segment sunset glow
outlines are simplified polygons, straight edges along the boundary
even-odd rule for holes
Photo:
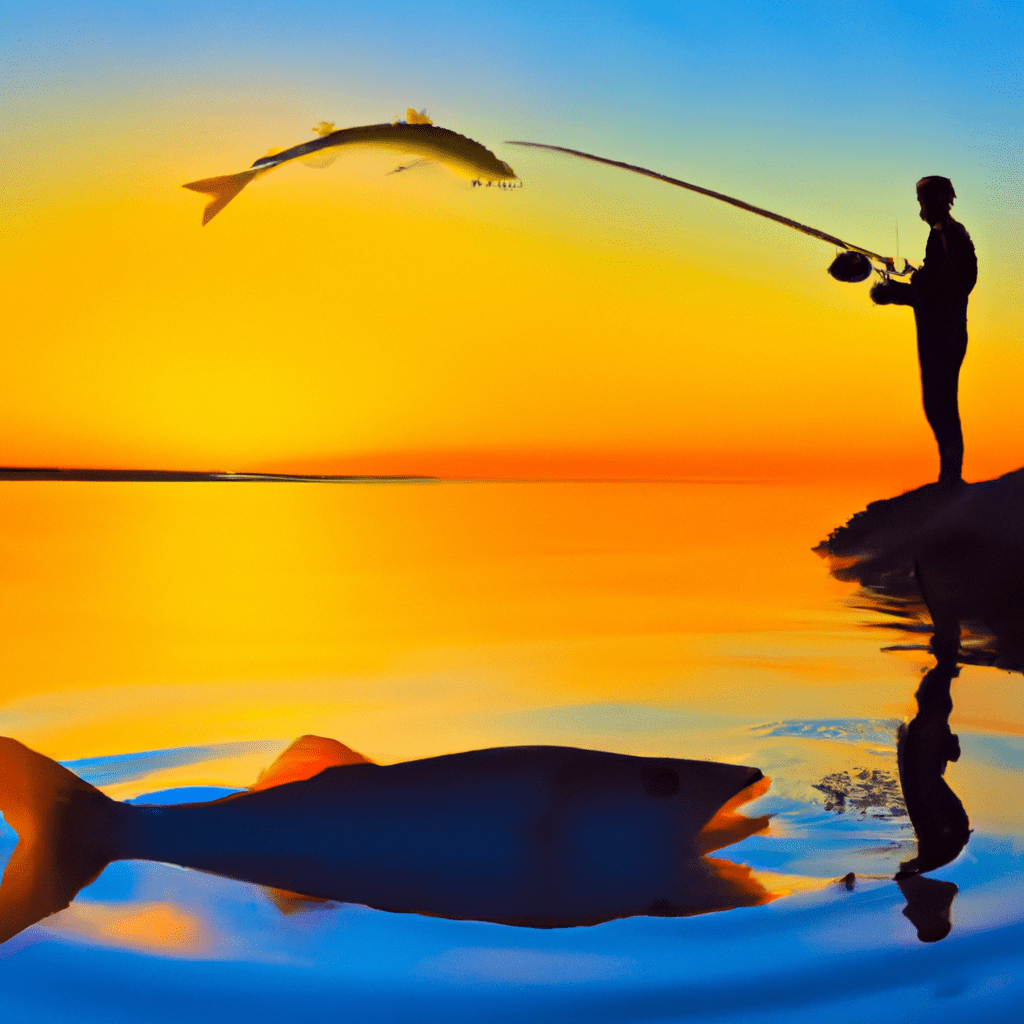
[[[542,72],[524,95],[484,89],[453,19],[447,30],[454,77],[443,89],[436,69],[397,72],[424,26],[412,12],[408,31],[382,47],[375,72],[336,57],[333,42],[375,32],[369,16],[321,18],[304,75],[295,68],[300,37],[286,30],[266,81],[250,86],[254,57],[215,45],[237,29],[203,9],[206,44],[195,44],[156,14],[108,21],[114,7],[88,3],[102,31],[75,39],[70,52],[45,48],[41,26],[14,13],[9,38],[42,49],[31,73],[10,81],[3,275],[7,286],[5,370],[0,387],[0,464],[421,474],[459,478],[797,478],[888,473],[914,483],[932,475],[933,443],[920,411],[912,318],[906,310],[872,308],[865,286],[839,284],[826,276],[831,247],[710,200],[567,157],[502,145],[510,137],[574,145],[698,181],[882,251],[899,253],[919,262],[926,231],[918,219],[912,183],[938,167],[958,184],[956,209],[978,246],[982,277],[971,302],[971,346],[961,384],[969,479],[1015,469],[1024,417],[1014,384],[1024,373],[1018,293],[1021,202],[1004,175],[998,128],[1013,111],[988,104],[979,73],[974,91],[960,92],[952,129],[937,100],[957,84],[928,77],[948,39],[893,26],[920,78],[896,116],[851,49],[821,79],[813,61],[765,80],[735,66],[721,68],[732,89],[757,93],[756,111],[729,102],[682,57],[633,82],[610,108],[541,93],[552,72]],[[391,175],[401,155],[344,153],[327,171],[289,165],[257,183],[204,230],[198,226],[203,201],[180,184],[247,165],[270,148],[290,145],[324,117],[340,125],[385,123],[408,107],[428,107],[434,122],[477,139],[515,167],[522,190],[477,189],[434,164]],[[586,44],[643,38],[644,24],[597,18]],[[121,38],[161,48],[158,70],[112,56]],[[1004,36],[968,21],[979,69]],[[570,29],[553,20],[530,45],[542,56]],[[854,68],[867,93],[854,104],[837,98]],[[981,150],[968,129],[983,108],[993,128]],[[817,30],[857,38],[864,29],[822,17]],[[665,10],[667,32],[689,48],[691,32]],[[781,51],[800,45],[793,35],[774,40]]]

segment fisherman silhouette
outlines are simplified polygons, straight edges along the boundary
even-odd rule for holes
[[[910,305],[914,308],[924,411],[939,448],[940,460],[939,485],[954,486],[962,484],[963,441],[957,398],[959,372],[967,347],[967,311],[968,297],[977,280],[977,262],[973,244],[967,230],[949,214],[956,195],[951,180],[940,176],[928,176],[917,182],[917,192],[921,218],[931,226],[923,266],[912,275],[909,284],[886,280],[875,285],[869,294],[876,304]]]

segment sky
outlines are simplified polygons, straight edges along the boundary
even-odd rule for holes
[[[918,218],[913,183],[925,173],[950,176],[981,262],[961,389],[968,480],[999,474],[1021,465],[1024,310],[1021,301],[1022,12],[1012,3],[906,3],[874,9],[851,3],[734,3],[724,12],[696,5],[631,3],[481,5],[477,3],[11,3],[0,12],[3,275],[7,291],[0,396],[0,465],[424,474],[453,477],[802,479],[891,473],[912,486],[934,476],[938,460],[920,406],[911,312],[871,306],[867,285],[838,284],[825,274],[833,248],[714,201],[612,169],[505,144],[518,139],[568,146],[655,169],[774,210],[880,252],[920,260],[927,231]],[[484,143],[518,172],[521,190],[475,189],[437,166],[392,176],[395,154],[355,153],[322,172],[291,165],[255,183],[204,229],[201,198],[181,183],[243,169],[269,149],[304,142],[321,119],[343,126],[387,122],[408,108],[426,109],[434,121]]]

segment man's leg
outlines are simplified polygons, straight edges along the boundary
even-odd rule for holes
[[[962,338],[950,339],[946,332],[922,332],[919,325],[918,347],[921,373],[922,393],[925,415],[938,444],[940,459],[939,483],[952,485],[961,482],[964,449],[962,431],[958,407],[958,381],[960,369],[966,349],[966,332]]]

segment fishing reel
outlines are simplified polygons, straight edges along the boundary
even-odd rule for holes
[[[853,249],[847,249],[838,254],[828,269],[828,273],[836,280],[847,283],[858,283],[867,279],[874,270],[884,283],[892,277],[905,277],[915,270],[905,259],[901,260],[901,269],[896,269],[896,260],[891,257],[870,257],[864,253]]]

